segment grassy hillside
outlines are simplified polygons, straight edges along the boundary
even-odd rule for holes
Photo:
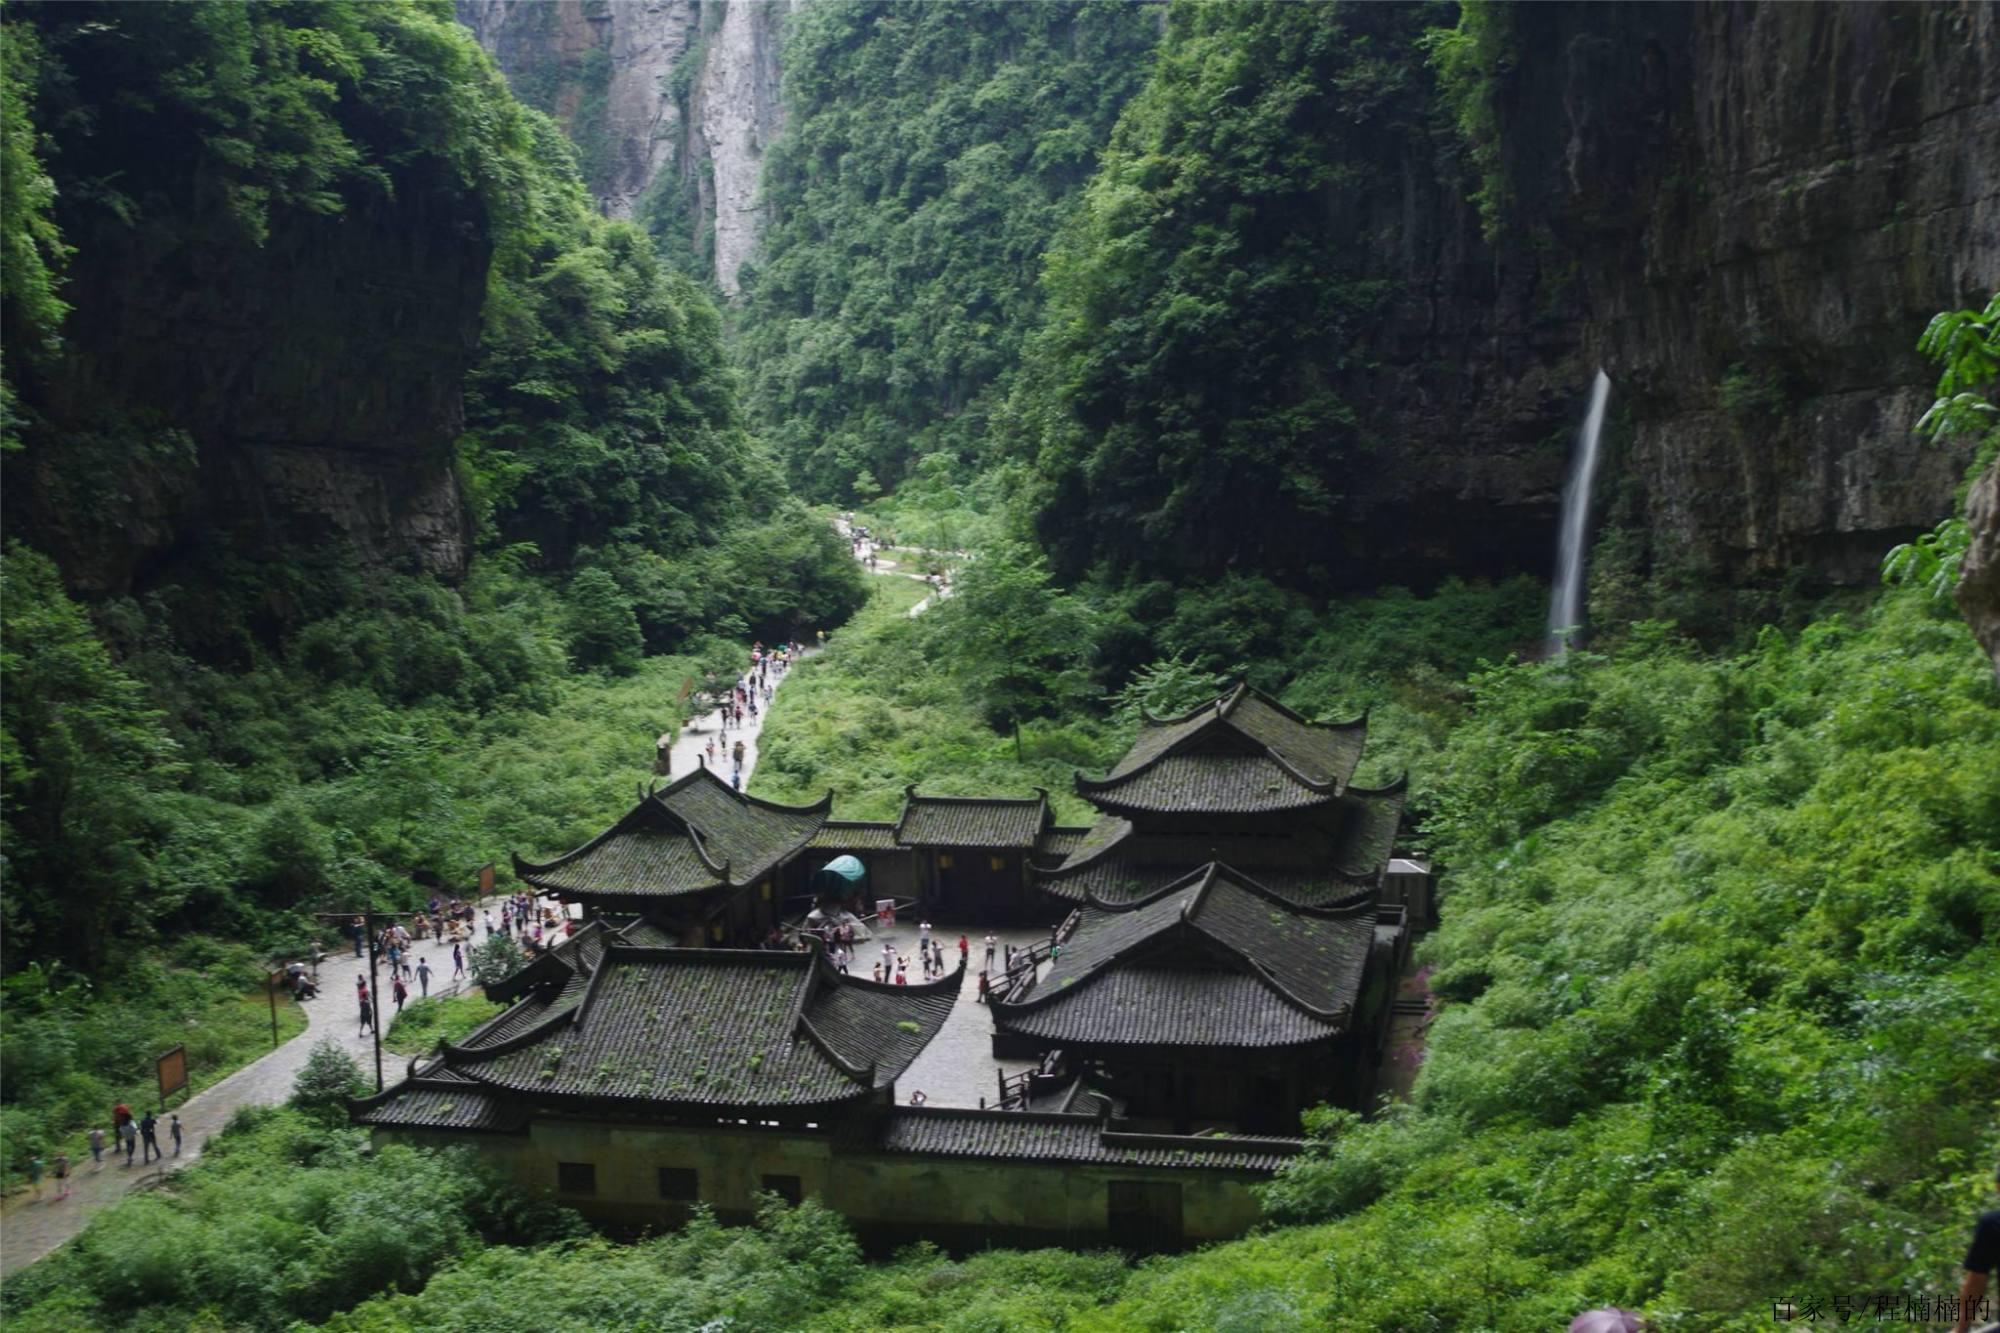
[[[1967,1221],[1988,1196],[2000,1084],[2000,691],[1965,629],[1920,591],[1897,591],[1860,616],[1830,617],[1730,656],[1703,656],[1664,625],[1637,624],[1617,653],[1477,671],[1462,683],[1437,752],[1431,835],[1445,866],[1445,924],[1423,949],[1441,1005],[1412,1103],[1365,1125],[1337,1113],[1315,1119],[1315,1149],[1267,1192],[1268,1229],[1236,1243],[1143,1264],[1053,1250],[952,1259],[920,1248],[886,1264],[863,1265],[839,1220],[809,1207],[740,1232],[707,1228],[630,1247],[600,1241],[527,1249],[481,1241],[343,1286],[341,1329],[580,1329],[622,1324],[840,1329],[1546,1329],[1593,1303],[1643,1308],[1667,1328],[1768,1328],[1773,1300],[1845,1293],[1920,1295],[1950,1289]],[[886,592],[867,618],[785,688],[769,745],[839,751],[857,798],[962,745],[984,786],[1026,776],[964,700],[922,680],[940,668]],[[207,1305],[252,1328],[281,1324],[203,1276],[169,1286],[142,1310],[117,1247],[138,1209],[203,1254],[262,1203],[246,1179],[241,1210],[198,1167],[184,1190],[119,1206],[84,1243],[11,1286],[9,1311],[44,1327],[178,1327]],[[873,724],[848,711],[889,672],[918,681]],[[360,1189],[381,1166],[344,1158],[339,1189]],[[379,1220],[382,1247],[423,1220],[397,1212]],[[404,1294],[360,1299],[396,1277]]]

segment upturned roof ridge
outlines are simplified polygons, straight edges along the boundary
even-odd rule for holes
[[[810,1043],[843,1074],[866,1087],[872,1087],[876,1062],[860,1065],[853,1063],[835,1047],[833,1043],[821,1033],[802,1008],[796,1013],[794,1026],[796,1030],[802,1031]]]
[[[784,814],[808,814],[831,810],[833,791],[830,787],[824,796],[814,803],[804,806],[789,805],[743,792],[722,781],[717,773],[701,763],[681,777],[664,786],[648,792],[648,798],[663,803],[669,797],[705,779],[720,792],[741,804],[749,805]]]
[[[482,1064],[530,1045],[574,1021],[578,1007],[573,1005],[564,1008],[504,1039],[486,1046],[474,1047],[440,1040],[439,1049],[448,1069],[461,1063]]]

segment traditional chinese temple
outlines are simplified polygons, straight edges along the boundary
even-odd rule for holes
[[[405,1081],[354,1106],[355,1119],[388,1139],[473,1142],[522,1181],[608,1222],[657,1226],[705,1203],[726,1219],[748,1217],[760,1192],[822,1199],[879,1241],[926,1237],[954,1245],[1106,1242],[1150,1250],[1241,1234],[1258,1216],[1252,1189],[1299,1149],[1300,1112],[1325,1100],[1367,1110],[1412,916],[1429,911],[1426,874],[1389,875],[1405,789],[1353,785],[1367,725],[1311,723],[1245,686],[1178,718],[1146,718],[1132,749],[1104,778],[1076,777],[1076,791],[1100,813],[1089,827],[1056,826],[1047,796],[929,796],[908,788],[895,821],[832,821],[830,800],[790,807],[742,795],[703,769],[652,792],[596,839],[548,862],[514,861],[523,882],[581,906],[587,921],[573,936],[488,993],[510,1008],[470,1036],[416,1063]],[[852,857],[866,868],[852,906],[892,897],[954,929],[982,920],[1041,923],[1044,941],[990,975],[990,1005],[961,971],[923,985],[884,984],[839,972],[822,953],[748,948],[804,912],[833,857]],[[1015,1089],[979,1106],[908,1106],[897,1085],[955,1015],[985,1032],[993,1057],[1033,1062]]]

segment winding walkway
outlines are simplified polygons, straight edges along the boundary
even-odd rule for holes
[[[355,959],[343,938],[334,938],[341,951],[330,953],[320,968],[321,996],[301,1004],[308,1027],[288,1042],[174,1108],[184,1127],[184,1148],[179,1156],[127,1168],[108,1148],[104,1167],[94,1170],[78,1136],[81,1160],[73,1169],[71,1197],[57,1201],[52,1175],[40,1200],[23,1191],[0,1208],[0,1277],[11,1274],[43,1257],[82,1230],[92,1215],[132,1190],[158,1187],[171,1173],[199,1159],[209,1139],[224,1128],[240,1108],[284,1102],[316,1042],[329,1035],[353,1056],[373,1083],[374,1055],[373,1039],[359,1028],[349,968],[365,972],[365,959]],[[716,739],[718,773],[729,775],[729,753],[739,739],[746,745],[742,777],[746,788],[758,757],[758,740],[769,706],[760,702],[758,715],[722,732],[719,711],[693,719],[671,746],[672,777],[680,778],[705,759],[709,738]],[[452,982],[450,944],[428,939],[413,946],[417,956],[431,961],[433,996],[459,993],[463,986]],[[411,1058],[383,1051],[384,1083],[400,1080]],[[168,1122],[162,1115],[159,1138],[172,1153]],[[878,574],[894,573],[894,561],[878,561]],[[865,542],[857,555],[864,562],[874,548]],[[913,616],[935,600],[935,595],[911,610]],[[386,1000],[386,965],[380,972]],[[790,671],[775,682],[781,688]]]
[[[180,1156],[129,1167],[107,1146],[104,1166],[94,1170],[80,1136],[75,1146],[71,1197],[57,1201],[52,1175],[39,1201],[24,1193],[11,1198],[0,1218],[0,1276],[11,1274],[39,1259],[82,1230],[92,1215],[132,1190],[158,1187],[170,1173],[200,1158],[207,1143],[244,1106],[276,1104],[286,1099],[314,1044],[329,1036],[355,1058],[372,1082],[374,1062],[372,1037],[361,1031],[350,971],[366,972],[366,959],[355,959],[345,938],[334,936],[338,951],[328,953],[320,968],[321,995],[300,1005],[308,1027],[282,1046],[169,1110],[181,1117],[185,1142]],[[433,996],[456,993],[461,987],[450,982],[453,968],[449,943],[427,940],[414,943],[412,952],[431,961]],[[409,1058],[383,1051],[384,1081],[399,1079]],[[159,1130],[160,1143],[171,1154],[170,1123],[163,1113]],[[379,969],[385,1002],[389,992],[386,962]],[[391,1021],[394,1006],[384,1003],[384,1023]],[[109,1106],[103,1124],[109,1133]]]
[[[351,973],[366,973],[366,958],[356,958],[344,937],[333,938],[338,950],[328,954],[320,966],[320,995],[299,1005],[308,1027],[286,1043],[169,1110],[180,1116],[184,1133],[182,1154],[128,1167],[107,1147],[104,1166],[94,1170],[80,1136],[75,1146],[71,1197],[57,1201],[52,1173],[39,1200],[24,1191],[9,1199],[0,1215],[0,1278],[33,1263],[81,1231],[95,1213],[134,1190],[158,1188],[170,1174],[199,1159],[210,1137],[222,1131],[240,1108],[285,1102],[314,1045],[329,1036],[353,1057],[373,1084],[374,1050],[372,1035],[360,1029]],[[432,939],[413,943],[414,956],[431,962],[431,996],[461,994],[467,983],[454,982],[450,943]],[[686,731],[674,748],[676,776],[692,767],[718,720],[713,713]],[[412,1058],[383,1050],[382,1071],[385,1085],[401,1080]],[[747,723],[727,733],[731,744],[740,736],[746,741],[745,777],[755,762],[755,741],[760,725]],[[385,1027],[393,1021],[386,961],[378,969]],[[158,1138],[172,1152],[168,1121],[162,1113]],[[486,938],[482,922],[473,943]],[[135,1103],[135,1114],[147,1108]]]

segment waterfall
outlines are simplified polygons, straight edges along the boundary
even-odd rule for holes
[[[1547,655],[1558,658],[1566,653],[1569,634],[1583,626],[1583,590],[1589,514],[1610,385],[1608,377],[1600,367],[1594,379],[1588,409],[1580,431],[1562,497],[1558,560],[1551,592],[1547,626]]]

